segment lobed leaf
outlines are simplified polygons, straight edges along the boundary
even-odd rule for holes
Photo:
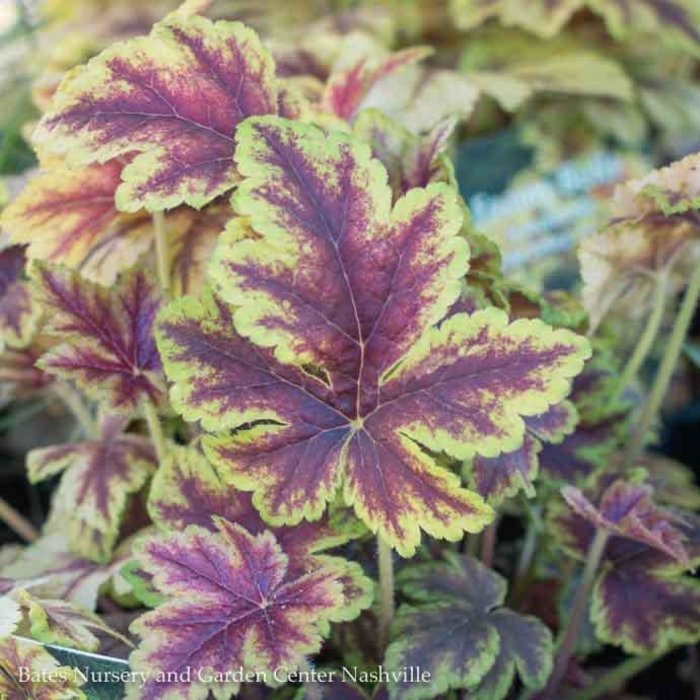
[[[95,610],[99,590],[124,563],[124,557],[118,554],[109,565],[98,564],[76,555],[71,551],[66,536],[49,524],[50,534],[45,534],[23,550],[16,559],[0,567],[0,595],[18,587],[27,589],[34,595],[46,599],[58,599],[75,603],[88,610]]]
[[[109,561],[116,543],[126,506],[130,496],[141,489],[155,468],[155,455],[150,440],[123,432],[125,425],[121,418],[112,416],[103,421],[99,438],[81,443],[69,443],[31,450],[26,458],[30,481],[38,482],[63,471],[63,475],[55,496],[66,510],[66,529],[74,553],[99,562]]]
[[[63,167],[51,170],[31,180],[20,196],[3,211],[0,221],[15,243],[28,244],[27,253],[30,258],[62,264],[77,270],[86,278],[109,286],[113,284],[119,273],[133,265],[154,243],[152,216],[144,212],[130,214],[117,211],[114,198],[121,181],[121,173],[128,159],[118,158],[107,162],[74,169]],[[215,201],[199,212],[184,206],[169,212],[165,219],[168,255],[174,290],[178,293],[199,290],[206,265],[211,254],[217,237],[231,216],[230,207],[220,201]]]
[[[389,682],[389,696],[391,700],[419,700],[433,697],[450,689],[467,688],[471,697],[481,700],[500,700],[508,694],[517,671],[525,687],[535,690],[543,686],[551,670],[553,645],[550,631],[536,618],[521,615],[501,606],[505,600],[506,583],[499,575],[485,567],[474,558],[453,555],[447,562],[413,566],[403,571],[400,580],[406,593],[418,606],[405,605],[399,609],[392,630],[393,640],[388,649],[385,662],[389,670],[415,665],[431,672],[430,683]]]
[[[592,592],[590,615],[598,638],[604,642],[618,645],[631,654],[661,654],[676,645],[696,642],[700,637],[700,587],[695,579],[685,574],[684,569],[673,556],[649,544],[613,534],[606,545],[600,570]],[[584,559],[594,534],[594,525],[571,510],[555,504],[550,513],[550,530],[567,552],[579,559]],[[683,521],[677,525],[683,533],[691,561],[696,563],[700,550],[700,531],[696,517],[690,514],[683,514]]]
[[[189,526],[181,534],[149,538],[140,545],[139,557],[160,592],[168,597],[168,601],[139,618],[131,628],[143,641],[130,658],[132,669],[150,672],[151,678],[141,690],[128,689],[127,698],[185,697],[189,700],[204,699],[210,690],[218,698],[227,697],[239,690],[236,682],[208,682],[197,675],[198,670],[222,674],[239,667],[269,672],[278,667],[296,668],[306,654],[315,653],[329,630],[329,622],[351,619],[368,603],[367,596],[356,606],[347,608],[341,578],[352,575],[358,585],[370,591],[358,565],[327,557],[318,557],[302,575],[290,573],[288,559],[271,532],[250,535],[244,528],[217,517],[215,533],[197,526]],[[188,669],[199,679],[185,686],[174,682],[158,683],[153,680],[154,672],[182,672]]]
[[[688,564],[688,554],[684,545],[684,535],[675,525],[677,518],[670,512],[656,506],[651,499],[653,489],[650,485],[631,483],[618,479],[605,489],[600,498],[598,506],[592,504],[580,489],[566,485],[561,491],[566,502],[577,514],[590,522],[597,528],[603,529],[622,537],[643,543],[666,554],[684,564]]]
[[[183,202],[198,208],[234,186],[237,180],[233,159],[235,128],[248,116],[277,112],[277,90],[272,59],[254,32],[238,22],[213,22],[201,16],[186,17],[174,14],[155,25],[149,36],[116,43],[86,64],[71,71],[59,87],[50,111],[43,117],[33,139],[51,152],[67,155],[74,165],[101,162],[130,153],[138,153],[122,173],[122,183],[116,191],[117,208],[132,212],[144,207],[150,211],[171,208]]]
[[[244,178],[236,197],[236,208],[258,235],[254,242],[224,233],[209,271],[218,296],[177,300],[162,315],[157,335],[170,382],[173,406],[188,420],[199,420],[206,430],[219,432],[204,439],[205,450],[225,480],[253,493],[253,502],[268,522],[278,525],[319,518],[343,482],[344,499],[370,528],[377,531],[405,556],[414,552],[422,529],[431,535],[456,540],[464,530],[479,531],[492,515],[478,495],[460,488],[457,477],[437,465],[430,453],[444,451],[453,457],[492,456],[516,448],[524,438],[522,416],[537,415],[563,398],[588,351],[586,340],[528,319],[508,325],[506,315],[493,309],[469,316],[457,313],[436,327],[458,295],[468,258],[455,191],[441,184],[411,190],[390,212],[391,196],[382,167],[361,144],[342,134],[326,135],[315,128],[278,119],[264,118],[247,122],[239,131],[238,166]],[[387,484],[402,483],[401,492],[390,492]]]
[[[160,360],[153,335],[152,327],[160,304],[160,298],[152,278],[140,269],[123,274],[113,288],[109,289],[87,281],[78,274],[66,269],[35,263],[33,276],[35,289],[47,314],[46,332],[60,336],[61,344],[44,354],[38,363],[39,367],[50,374],[76,382],[89,396],[106,403],[115,411],[133,413],[145,399],[158,404],[164,396]]]
[[[700,636],[700,583],[694,578],[664,571],[654,571],[647,552],[640,551],[638,555],[624,562],[620,554],[630,554],[624,550],[616,555],[611,552],[608,562],[593,588],[590,615],[595,627],[597,637],[602,641],[621,646],[626,652],[634,654],[660,654],[677,645],[697,642]]]

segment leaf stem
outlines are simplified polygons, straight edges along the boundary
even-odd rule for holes
[[[163,433],[162,426],[155,407],[151,401],[146,400],[143,404],[144,408],[144,412],[150,434],[156,453],[159,464],[164,460],[166,453],[166,441]]]
[[[323,692],[321,686],[316,682],[309,680],[304,683],[304,700],[323,700]],[[313,673],[313,665],[306,656],[299,662],[299,669],[302,673],[305,672],[311,674]]]
[[[24,540],[28,542],[33,542],[38,538],[40,533],[32,523],[17,511],[8,503],[4,499],[0,497],[0,519],[5,523],[18,535]]]
[[[656,341],[663,320],[668,290],[668,274],[660,273],[655,279],[655,286],[652,304],[652,311],[648,317],[642,334],[620,377],[617,385],[609,401],[609,406],[614,405],[620,398],[629,384],[634,380]]]
[[[157,262],[157,268],[159,283],[164,296],[168,298],[170,291],[170,275],[168,257],[168,250],[165,217],[163,211],[153,212],[152,218],[153,220],[155,239],[155,246]]]
[[[395,606],[394,597],[394,582],[393,553],[390,546],[378,532],[377,537],[377,549],[379,573],[380,595],[379,638],[380,651],[382,655],[389,642],[390,627],[393,619]]]
[[[90,438],[97,434],[97,428],[96,423],[92,414],[83,401],[81,396],[73,387],[66,383],[60,383],[54,392],[72,413],[85,437]]]
[[[605,548],[608,538],[608,533],[602,529],[597,529],[588,551],[582,578],[574,600],[571,613],[566,630],[560,639],[558,651],[551,676],[541,696],[541,700],[553,700],[560,697],[557,693],[565,675],[570,657],[574,652],[580,629],[588,603],[589,594],[594,582]]]
[[[586,688],[580,691],[567,696],[567,700],[594,700],[610,692],[618,689],[628,680],[652,664],[659,659],[659,655],[646,655],[644,656],[634,656],[629,658],[614,668],[600,676],[590,685]]]
[[[638,424],[629,446],[627,453],[628,461],[637,458],[643,449],[648,434],[666,393],[682,352],[684,341],[693,318],[700,291],[700,265],[696,265],[692,273],[680,308],[649,396],[645,404]]]
[[[497,527],[496,521],[484,529],[482,534],[481,547],[481,561],[484,566],[491,568],[493,565],[496,543]]]
[[[511,601],[512,605],[517,605],[521,600],[532,580],[535,569],[535,554],[539,537],[540,525],[539,508],[533,508],[531,512],[524,538],[520,556],[518,561],[512,586]]]

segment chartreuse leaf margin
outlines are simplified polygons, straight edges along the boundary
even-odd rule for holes
[[[369,527],[405,556],[413,555],[422,530],[435,537],[458,541],[465,531],[478,532],[494,517],[480,495],[461,487],[457,475],[439,466],[433,455],[442,451],[457,459],[513,451],[524,441],[523,416],[539,415],[564,398],[589,353],[588,341],[566,330],[555,330],[538,320],[509,322],[505,313],[492,308],[472,314],[449,314],[468,268],[469,247],[460,234],[463,219],[456,190],[441,183],[411,190],[394,205],[385,170],[366,145],[343,133],[327,133],[316,127],[273,117],[249,118],[237,131],[236,166],[242,180],[233,201],[235,213],[248,219],[253,234],[244,239],[226,232],[220,237],[209,272],[210,289],[198,298],[185,297],[170,304],[159,317],[157,336],[174,407],[187,421],[199,421],[207,432],[203,447],[223,478],[238,488],[253,492],[253,503],[268,523],[282,525],[318,519],[341,486],[344,500]]]
[[[122,182],[115,194],[118,209],[133,212],[143,207],[154,212],[185,203],[198,209],[235,185],[237,178],[233,159],[235,129],[247,116],[277,112],[277,90],[272,57],[253,30],[238,22],[213,22],[200,16],[184,17],[174,13],[155,25],[150,35],[115,43],[83,66],[70,70],[58,89],[49,112],[42,119],[34,136],[35,142],[50,152],[68,156],[71,165],[101,162],[129,154],[137,154],[121,174]]]
[[[242,668],[272,675],[274,668],[297,668],[305,656],[319,651],[323,637],[328,635],[331,623],[351,620],[371,603],[371,584],[358,564],[329,556],[308,557],[301,572],[286,554],[272,532],[266,531],[253,535],[239,525],[215,516],[215,532],[193,524],[178,534],[145,536],[137,546],[137,555],[156,588],[167,600],[139,618],[129,628],[142,640],[130,657],[131,668],[151,675],[142,688],[128,687],[127,697],[142,700],[179,697],[189,700],[204,700],[210,691],[222,700],[237,692],[240,684],[230,676],[232,669]],[[192,673],[193,682],[185,687],[170,679],[182,673]],[[344,590],[350,583],[363,593],[350,604]],[[158,674],[164,674],[165,682],[158,682]]]
[[[535,691],[543,686],[552,669],[553,640],[549,630],[538,618],[519,614],[503,606],[508,585],[504,579],[472,557],[451,554],[446,561],[407,567],[399,576],[399,584],[410,602],[400,607],[392,628],[393,640],[387,651],[385,663],[390,671],[415,664],[430,672],[430,683],[389,682],[389,700],[420,700],[434,697],[451,689],[468,689],[468,697],[477,700],[501,700],[508,694],[517,673],[526,687]]]

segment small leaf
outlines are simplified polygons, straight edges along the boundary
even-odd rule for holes
[[[12,637],[0,640],[0,696],[5,700],[25,700],[29,698],[36,700],[85,700],[86,696],[80,688],[82,680],[72,668],[60,666],[58,661],[40,645],[36,643]]]
[[[0,593],[19,587],[28,589],[33,595],[45,598],[59,599],[76,603],[85,609],[92,610],[96,608],[99,588],[124,564],[124,556],[118,556],[108,565],[100,565],[73,554],[64,535],[52,529],[52,534],[44,535],[23,550],[16,559],[0,568]]]
[[[43,355],[38,364],[46,372],[75,382],[91,397],[105,402],[115,411],[134,413],[145,399],[159,404],[163,397],[163,384],[160,360],[153,336],[152,326],[161,301],[154,283],[141,269],[122,274],[114,288],[108,289],[85,280],[78,274],[65,269],[34,263],[34,284],[47,316],[46,331],[59,336],[62,344]]]
[[[405,570],[400,578],[406,595],[419,606],[405,605],[399,609],[392,631],[393,640],[387,651],[386,665],[389,670],[398,670],[406,666],[418,666],[431,673],[430,683],[389,682],[389,696],[391,700],[419,700],[433,697],[450,689],[466,688],[480,700],[500,700],[506,697],[515,678],[516,668],[524,685],[535,691],[543,686],[551,670],[553,645],[550,631],[537,618],[524,616],[503,607],[507,583],[499,576],[471,557],[451,556],[446,563],[416,565]]]
[[[461,214],[456,192],[442,184],[412,190],[390,211],[391,194],[381,165],[370,157],[369,148],[342,134],[328,135],[311,126],[270,118],[250,120],[239,130],[237,160],[243,180],[236,197],[236,208],[259,236],[254,242],[222,234],[209,274],[218,294],[175,301],[161,316],[157,338],[170,381],[173,406],[188,420],[200,420],[204,429],[218,434],[204,437],[205,450],[224,480],[253,493],[253,502],[268,523],[291,525],[320,517],[342,483],[345,501],[371,529],[377,531],[403,555],[413,554],[423,530],[436,537],[458,540],[464,531],[479,531],[493,515],[478,495],[459,487],[457,477],[438,465],[430,453],[443,452],[461,460],[475,454],[491,456],[517,448],[524,438],[522,416],[537,415],[563,399],[589,350],[587,341],[567,331],[552,329],[538,321],[521,320],[509,325],[505,314],[493,309],[468,316],[456,313],[437,327],[459,294],[467,265],[467,245],[461,237]],[[402,483],[400,492],[387,489],[391,483]]]
[[[538,454],[541,449],[540,443],[527,432],[522,446],[513,451],[492,458],[476,457],[466,466],[467,477],[472,488],[484,498],[489,504],[498,504],[507,498],[511,498],[523,490],[531,496],[534,492],[533,482],[537,475],[538,469]]]
[[[626,318],[638,320],[649,312],[656,281],[661,274],[671,283],[667,285],[669,297],[681,289],[690,272],[700,259],[700,225],[697,218],[700,202],[698,191],[698,167],[700,156],[695,154],[618,187],[613,200],[610,226],[601,233],[585,238],[579,249],[579,258],[584,285],[582,293],[584,305],[589,314],[591,326],[594,330],[612,309]]]
[[[23,279],[25,264],[25,248],[21,246],[13,246],[0,251],[0,347],[7,345],[17,348],[25,347],[30,341],[35,331],[39,314],[39,310],[32,298],[28,285]]]
[[[644,542],[612,535],[606,545],[599,573],[593,588],[590,613],[597,637],[604,642],[618,645],[631,654],[661,654],[674,646],[686,643],[696,643],[700,637],[700,587],[698,581],[687,575],[676,559]],[[563,548],[574,557],[584,560],[594,534],[594,525],[561,503],[552,505],[549,521],[549,529]],[[677,528],[684,534],[686,548],[690,553],[692,563],[697,562],[700,551],[700,529],[695,515],[683,513]]]
[[[387,170],[394,200],[415,187],[426,187],[433,182],[454,183],[453,166],[443,151],[456,125],[455,120],[450,118],[441,121],[425,136],[417,136],[406,129],[399,123],[375,109],[366,109],[359,114],[354,125],[354,133],[370,145],[374,157],[379,159]]]
[[[104,284],[111,284],[120,270],[136,262],[138,256],[150,247],[153,235],[150,216],[142,213],[130,215],[122,214],[115,208],[114,198],[126,160],[116,159],[103,163],[75,169],[63,167],[52,169],[31,179],[23,191],[3,212],[0,221],[15,243],[28,244],[27,254],[30,258],[64,264],[73,268],[80,268],[83,274]]]
[[[121,636],[114,631],[96,614],[74,603],[62,600],[38,598],[23,589],[17,589],[10,594],[26,612],[29,625],[30,634],[32,638],[43,643],[57,644],[94,652],[100,646],[100,640],[94,633],[98,632],[119,637]]]
[[[683,543],[684,535],[675,525],[676,518],[669,512],[658,507],[652,501],[653,487],[643,484],[636,484],[617,479],[602,494],[597,507],[592,504],[580,489],[570,486],[562,487],[562,494],[565,500],[576,513],[597,527],[619,536],[643,543],[652,548],[657,549],[676,559],[683,564],[688,564],[688,555]]]
[[[523,444],[515,450],[492,458],[478,456],[465,462],[463,472],[471,487],[476,491],[490,504],[497,505],[507,498],[512,498],[522,490],[531,498],[534,494],[533,483],[539,472],[539,455],[543,448],[543,443],[559,444],[574,431],[578,415],[574,406],[568,401],[562,401],[543,414],[525,418],[526,433]]]
[[[125,421],[112,415],[103,421],[98,439],[80,443],[70,443],[32,450],[26,459],[30,480],[36,482],[63,471],[63,475],[55,497],[61,501],[66,510],[66,528],[73,552],[96,561],[109,561],[118,536],[123,516],[129,497],[141,488],[155,468],[155,456],[150,441],[142,437],[122,433]]]
[[[254,32],[238,22],[213,22],[201,16],[187,17],[172,15],[155,25],[150,35],[114,44],[85,65],[74,69],[61,83],[49,112],[45,114],[34,137],[37,143],[55,153],[66,154],[74,164],[101,162],[136,151],[135,159],[122,171],[122,183],[116,192],[117,207],[125,211],[169,209],[183,202],[198,208],[234,186],[237,180],[233,158],[235,127],[248,116],[278,112],[273,60]]]
[[[133,622],[131,630],[143,640],[130,658],[132,669],[149,672],[150,678],[141,691],[129,689],[127,696],[141,698],[186,697],[190,700],[204,700],[210,689],[220,698],[238,691],[237,682],[209,683],[200,679],[187,686],[172,682],[158,683],[153,680],[156,672],[181,672],[191,669],[194,678],[200,669],[223,674],[234,668],[271,672],[278,667],[295,668],[305,655],[317,652],[323,636],[327,635],[330,622],[351,619],[359,613],[359,608],[347,608],[340,578],[351,572],[358,584],[367,589],[369,582],[364,579],[358,566],[328,557],[318,557],[302,576],[289,574],[287,558],[272,533],[267,532],[254,536],[241,527],[217,517],[217,533],[191,525],[182,534],[149,538],[139,547],[139,557],[147,571],[154,576],[155,587],[170,600]]]
[[[413,63],[400,72],[388,75],[379,80],[368,93],[362,103],[362,108],[376,108],[398,121],[415,134],[431,130],[446,119],[465,119],[470,116],[476,104],[480,92],[479,88],[471,78],[453,70],[428,67]]]
[[[384,78],[398,72],[405,67],[422,60],[433,51],[428,47],[413,47],[394,52],[384,57],[373,65],[368,65],[367,59],[361,59],[345,70],[331,74],[326,83],[321,103],[321,109],[344,120],[352,121],[356,115],[363,100],[371,88]]]

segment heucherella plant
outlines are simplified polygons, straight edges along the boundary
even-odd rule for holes
[[[696,155],[618,190],[611,224],[581,247],[582,299],[565,292],[538,293],[504,278],[498,246],[474,227],[448,151],[482,92],[528,100],[548,74],[560,76],[554,90],[571,91],[566,72],[574,54],[607,71],[600,87],[585,79],[576,94],[634,93],[624,74],[582,49],[555,60],[535,46],[528,66],[510,66],[490,82],[488,63],[508,47],[482,53],[477,41],[459,74],[422,42],[385,46],[382,26],[359,10],[327,24],[317,43],[255,30],[205,0],[190,1],[136,35],[116,29],[112,13],[79,64],[44,86],[33,140],[39,167],[2,211],[3,247],[0,251],[0,394],[9,416],[19,407],[49,427],[23,453],[28,485],[51,506],[42,523],[1,498],[0,517],[27,544],[0,548],[0,696],[4,698],[171,700],[513,700],[611,697],[635,673],[668,652],[700,641],[700,592],[691,572],[698,560],[700,494],[685,466],[646,451],[687,334],[698,296]],[[646,3],[634,26],[618,26],[623,3],[471,2],[455,0],[450,11],[463,31],[494,20],[552,38],[586,5],[620,37],[674,18],[678,46],[694,51],[680,3]],[[629,657],[617,667],[599,669],[603,645],[618,647]],[[120,671],[110,683],[95,680],[105,665]],[[662,354],[659,341],[664,322],[674,326]]]

